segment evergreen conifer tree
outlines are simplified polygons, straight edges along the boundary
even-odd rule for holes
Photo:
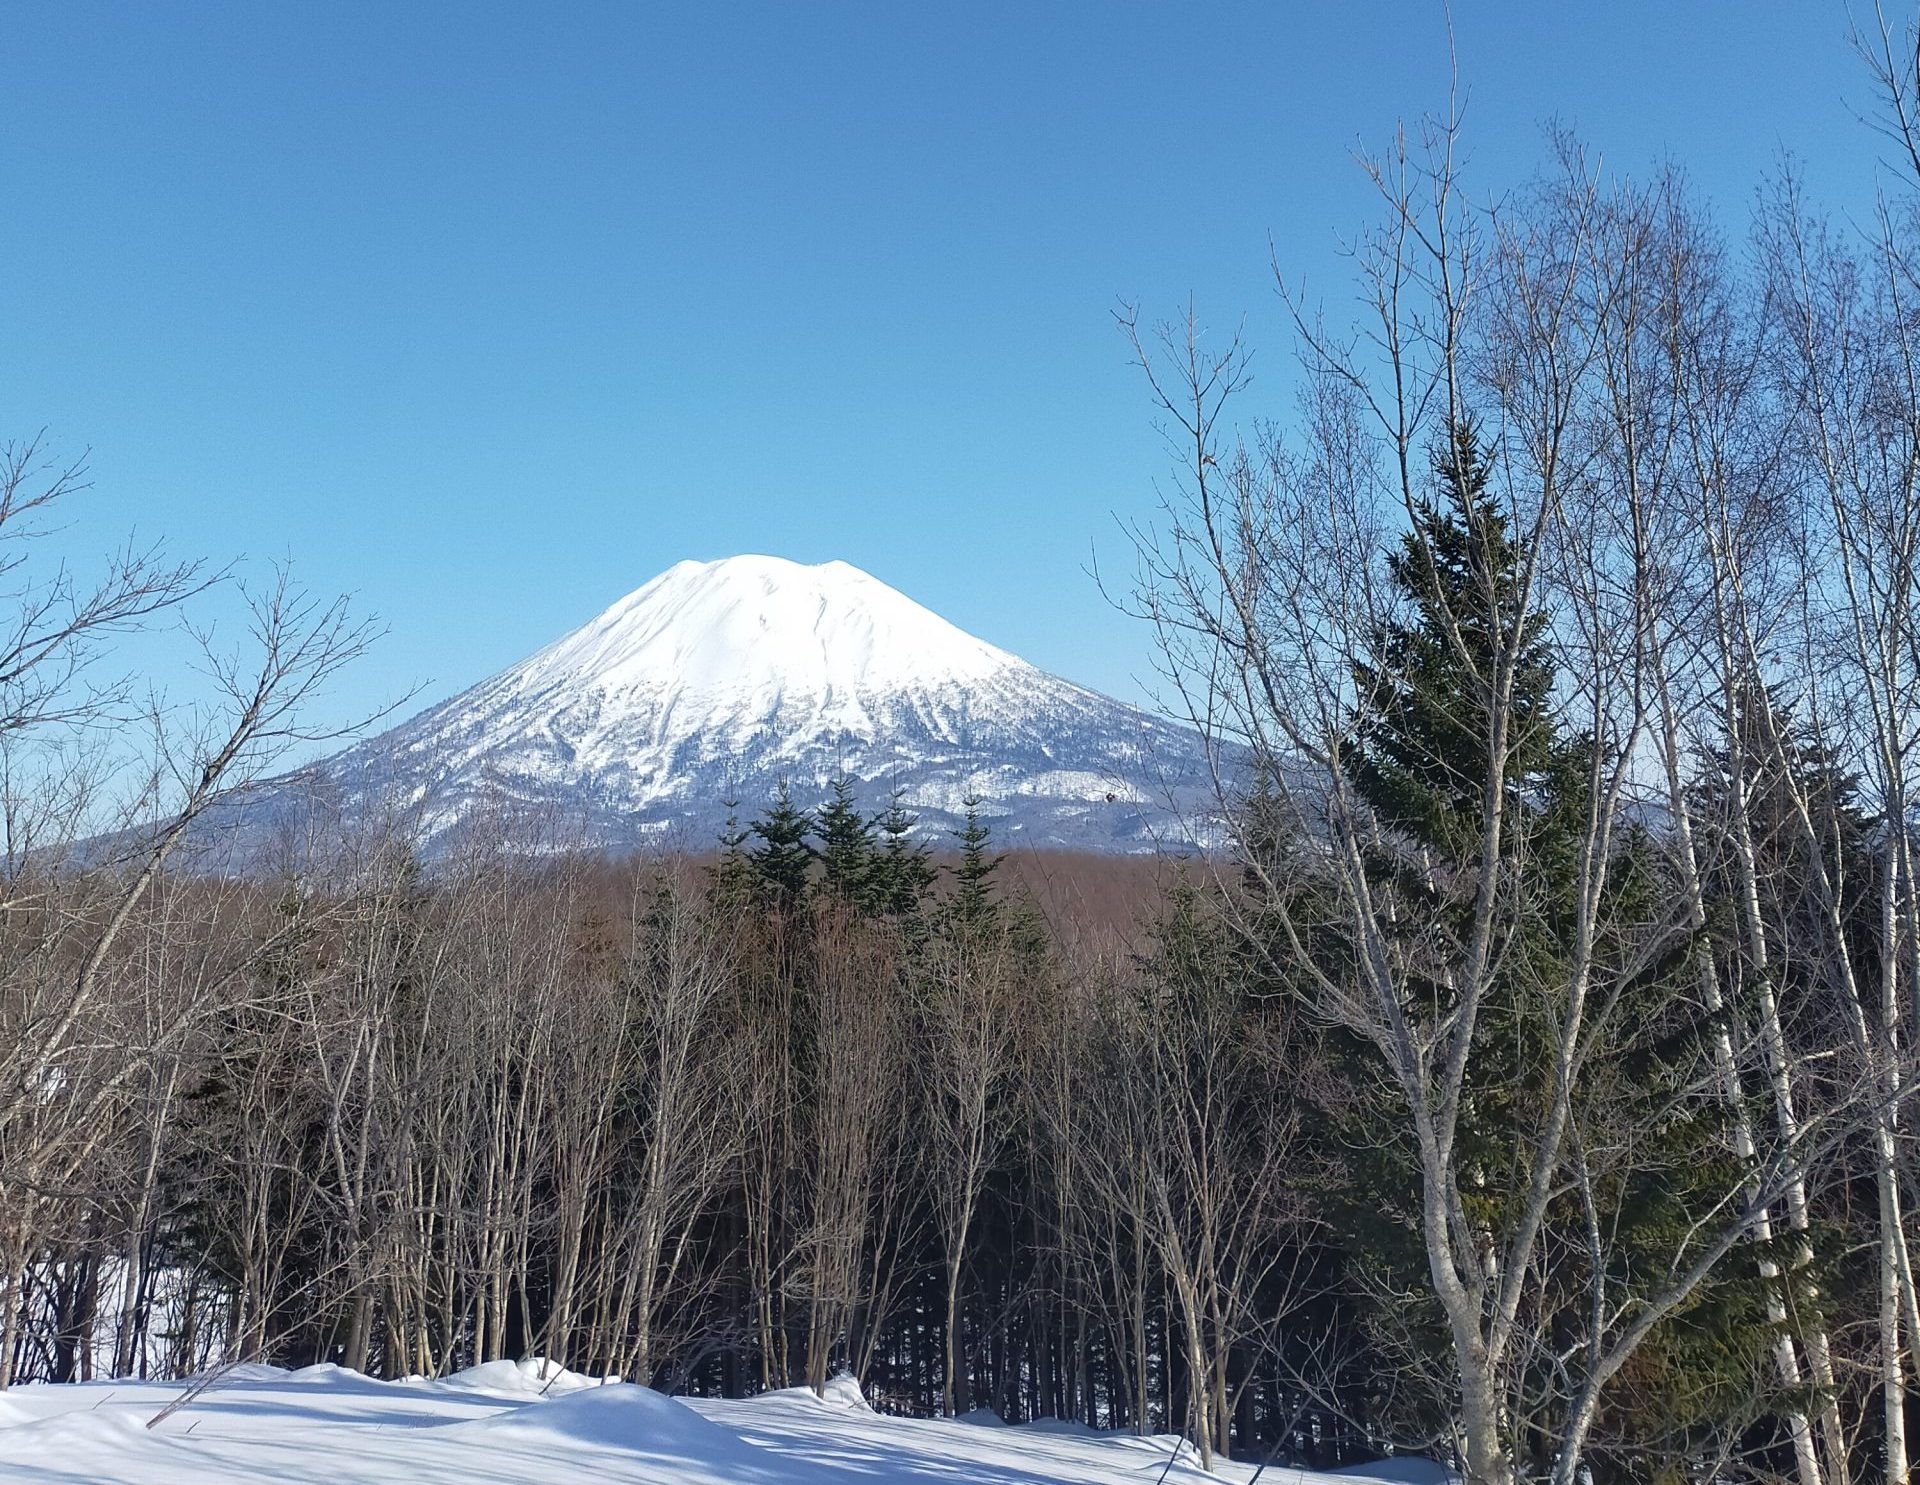
[[[927,847],[912,838],[917,818],[905,807],[902,789],[894,789],[887,810],[875,821],[880,838],[871,863],[872,902],[876,911],[888,916],[902,919],[916,917],[937,874]]]
[[[1554,987],[1568,974],[1591,743],[1558,725],[1555,667],[1544,615],[1527,610],[1525,550],[1490,491],[1490,459],[1471,419],[1453,423],[1433,462],[1435,489],[1388,569],[1407,606],[1405,616],[1381,625],[1354,676],[1364,712],[1343,757],[1358,793],[1390,834],[1370,869],[1401,903],[1408,965],[1427,965],[1425,982],[1410,974],[1406,991],[1442,1017],[1453,1000],[1451,944],[1464,944],[1477,890],[1496,715],[1504,725],[1501,862],[1518,889],[1500,917],[1503,941],[1481,1003],[1456,1144],[1469,1216],[1500,1232],[1527,1176],[1515,1157],[1545,1095]],[[1585,1070],[1574,1117],[1582,1126],[1642,1128],[1641,1140],[1664,1145],[1661,1183],[1600,1185],[1601,1218],[1622,1258],[1644,1243],[1650,1259],[1737,1175],[1723,1165],[1722,1111],[1679,1096],[1705,1058],[1706,1019],[1690,998],[1677,994],[1687,943],[1676,934],[1666,955],[1651,957],[1611,1011],[1617,1031],[1612,1058]],[[1417,1242],[1417,1178],[1399,1151],[1353,1127],[1332,1134],[1349,1156],[1333,1202],[1362,1262],[1414,1290],[1428,1260]],[[1683,1317],[1643,1347],[1644,1365],[1683,1364],[1709,1385],[1747,1386],[1765,1343],[1763,1310],[1754,1286],[1704,1285]],[[1629,829],[1616,845],[1601,924],[1651,922],[1672,890],[1650,837]],[[1683,1434],[1691,1423],[1673,1397],[1651,1397],[1638,1426]],[[1410,1313],[1395,1318],[1411,1344],[1439,1349],[1447,1343],[1437,1325]],[[1580,1288],[1545,1275],[1540,1302],[1579,1314]],[[1574,1238],[1585,1215],[1565,1198],[1548,1215]],[[1703,1355],[1716,1356],[1723,1375],[1708,1378]],[[1335,1122],[1371,1117],[1354,1103]]]
[[[790,912],[799,905],[807,889],[812,864],[817,854],[809,839],[814,824],[811,816],[793,803],[789,786],[782,780],[764,818],[753,822],[750,833],[761,843],[747,852],[762,892],[781,912]]]
[[[969,795],[964,802],[964,824],[955,834],[961,849],[960,861],[952,869],[954,892],[948,904],[948,917],[956,924],[968,927],[985,927],[998,921],[1003,906],[992,879],[1004,857],[990,850],[991,828],[980,818],[978,797]]]
[[[1793,705],[1780,691],[1754,680],[1735,690],[1730,716],[1721,717],[1722,742],[1703,751],[1688,803],[1702,825],[1701,836],[1724,847],[1705,861],[1708,889],[1727,900],[1738,890],[1729,879],[1733,867],[1723,856],[1732,831],[1734,769],[1744,771],[1747,817],[1761,890],[1768,897],[1768,921],[1796,927],[1819,915],[1808,871],[1806,828],[1798,814],[1802,803],[1820,839],[1820,853],[1831,877],[1845,886],[1847,919],[1875,911],[1878,875],[1874,844],[1878,824],[1860,804],[1858,777],[1841,766],[1830,751],[1795,721]],[[1865,952],[1874,935],[1863,923],[1858,947]]]
[[[716,903],[730,910],[737,910],[752,900],[756,885],[756,870],[746,848],[752,832],[738,822],[738,800],[729,799],[724,802],[727,813],[725,824],[719,838],[720,855],[709,871],[710,886]]]
[[[1450,860],[1476,856],[1498,668],[1502,655],[1514,656],[1504,788],[1516,828],[1508,848],[1517,851],[1528,823],[1541,824],[1542,806],[1579,777],[1578,750],[1559,739],[1553,723],[1554,667],[1544,639],[1545,618],[1524,612],[1523,553],[1489,490],[1490,464],[1471,419],[1454,423],[1434,460],[1437,494],[1416,512],[1416,528],[1389,562],[1391,579],[1411,603],[1410,617],[1380,626],[1369,657],[1355,669],[1367,713],[1348,750],[1348,763],[1361,796],[1394,831]]]
[[[856,807],[853,781],[842,774],[831,782],[831,799],[818,811],[816,830],[820,843],[818,853],[823,869],[819,884],[821,891],[862,912],[871,907],[875,851],[871,821]]]

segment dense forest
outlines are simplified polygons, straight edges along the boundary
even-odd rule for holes
[[[1206,738],[1231,850],[1134,864],[999,854],[982,804],[956,839],[927,839],[907,802],[820,780],[735,805],[735,822],[703,857],[604,861],[502,802],[429,859],[370,807],[352,823],[289,819],[280,865],[242,873],[195,869],[226,796],[318,740],[300,719],[369,632],[283,581],[257,597],[253,648],[206,660],[221,706],[155,726],[123,828],[101,834],[100,779],[130,777],[84,745],[142,720],[94,664],[117,636],[193,600],[209,574],[130,551],[93,590],[34,568],[30,537],[80,482],[29,444],[0,460],[0,532],[19,616],[0,642],[0,1384],[324,1361],[391,1378],[528,1355],[677,1392],[737,1395],[853,1375],[882,1409],[1184,1433],[1198,1455],[1324,1466],[1418,1449],[1473,1481],[1904,1481],[1920,1356],[1920,1152],[1913,1129],[1920,1024],[1920,78],[1893,33],[1867,48],[1894,157],[1873,219],[1834,225],[1786,172],[1731,243],[1672,168],[1627,180],[1560,135],[1536,180],[1484,203],[1462,185],[1457,117],[1406,133],[1369,165],[1382,211],[1353,247],[1360,319],[1336,333],[1282,282],[1301,353],[1290,410],[1248,407],[1247,350],[1188,319],[1157,331],[1121,317],[1177,461],[1158,519],[1140,527],[1132,602],[1157,638],[1169,703]]]
[[[611,865],[583,856],[530,859],[526,838],[496,825],[428,872],[391,842],[333,881],[159,884],[128,925],[88,1040],[110,1084],[137,1047],[147,1065],[82,1123],[67,1123],[84,1085],[70,1057],[56,1097],[37,1100],[46,1197],[12,1228],[8,1364],[12,1381],[152,1371],[187,1376],[237,1355],[409,1376],[526,1354],[687,1391],[744,1392],[854,1373],[882,1406],[923,1414],[976,1410],[1159,1429],[1196,1408],[1217,1448],[1272,1442],[1325,1461],[1371,1451],[1368,1433],[1318,1392],[1335,1273],[1283,1168],[1303,1155],[1284,1020],[1239,982],[1244,963],[1200,892],[1151,863],[1044,861],[1047,876],[1107,880],[1165,903],[1143,951],[1055,929],[1023,886],[977,825],[937,859],[898,807],[867,816],[845,784],[815,813],[778,798],[708,861]]]

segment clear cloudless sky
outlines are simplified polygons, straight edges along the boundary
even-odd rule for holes
[[[1446,100],[1449,20],[1439,0],[1159,4],[272,4],[0,0],[0,438],[46,431],[56,452],[88,455],[95,487],[50,550],[97,555],[131,528],[189,554],[292,561],[313,589],[352,592],[391,632],[327,703],[341,717],[414,688],[437,700],[555,638],[675,561],[753,551],[854,562],[970,630],[1071,678],[1138,700],[1151,680],[1149,636],[1104,600],[1086,569],[1129,566],[1117,521],[1150,516],[1167,457],[1111,316],[1120,301],[1245,327],[1259,354],[1249,412],[1278,412],[1290,357],[1268,252],[1339,316],[1351,298],[1338,247],[1371,209],[1353,152]],[[1855,116],[1870,100],[1838,0],[1642,0],[1588,4],[1453,0],[1474,188],[1486,194],[1517,183],[1541,160],[1544,122],[1571,124],[1618,169],[1680,159],[1735,235],[1745,232],[1753,189],[1787,150],[1837,211],[1867,204],[1881,147]]]

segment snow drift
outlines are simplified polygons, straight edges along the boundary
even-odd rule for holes
[[[588,1479],[622,1485],[930,1485],[939,1480],[984,1485],[1127,1485],[1164,1478],[1172,1485],[1247,1485],[1255,1466],[1226,1462],[1209,1478],[1173,1440],[1026,1425],[990,1427],[959,1420],[909,1420],[875,1415],[850,1379],[837,1379],[822,1398],[801,1389],[738,1401],[671,1398],[642,1387],[599,1380],[534,1362],[488,1364],[439,1381],[382,1382],[332,1365],[287,1372],[259,1365],[236,1369],[182,1402],[183,1384],[124,1381],[26,1386],[0,1400],[0,1483],[16,1485],[256,1485],[554,1485]],[[1288,1470],[1277,1476],[1289,1485],[1336,1485],[1337,1477]]]

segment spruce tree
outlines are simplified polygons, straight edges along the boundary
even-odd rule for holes
[[[1821,916],[1809,870],[1807,831],[1799,813],[1802,803],[1816,833],[1821,861],[1831,878],[1843,886],[1845,916],[1849,923],[1876,912],[1879,872],[1874,843],[1879,824],[1860,804],[1860,783],[1810,731],[1796,722],[1793,704],[1782,692],[1753,679],[1735,689],[1729,714],[1719,718],[1719,745],[1703,750],[1689,797],[1689,811],[1700,823],[1699,836],[1710,844],[1703,861],[1709,893],[1730,903],[1737,891],[1731,852],[1735,769],[1744,774],[1746,811],[1758,879],[1770,922],[1798,928]],[[1861,922],[1856,950],[1872,955],[1872,926]]]
[[[1472,419],[1456,421],[1433,461],[1437,492],[1416,511],[1416,527],[1389,561],[1390,579],[1411,604],[1408,618],[1382,623],[1373,638],[1371,654],[1355,668],[1365,714],[1345,758],[1359,793],[1385,823],[1412,842],[1458,862],[1477,857],[1499,666],[1508,655],[1512,669],[1503,785],[1510,817],[1518,827],[1509,840],[1509,853],[1517,850],[1527,818],[1577,773],[1575,754],[1557,735],[1553,724],[1554,665],[1545,641],[1545,616],[1524,612],[1523,549],[1514,541],[1503,513],[1489,492],[1490,466]]]
[[[863,912],[870,908],[873,892],[874,846],[871,821],[856,807],[853,781],[842,774],[831,782],[831,799],[819,810],[815,827],[820,843],[817,853],[823,869],[819,884],[823,893]]]
[[[991,829],[980,817],[978,797],[970,795],[964,801],[964,824],[955,834],[961,849],[960,861],[952,869],[954,890],[948,905],[948,916],[954,923],[969,927],[985,927],[999,920],[1002,905],[992,879],[1004,857],[990,851]]]
[[[745,847],[752,833],[738,822],[738,800],[729,799],[724,802],[727,815],[719,840],[720,856],[709,870],[710,885],[715,902],[729,910],[739,910],[752,900],[756,886],[756,870]]]
[[[1553,721],[1554,671],[1542,617],[1525,611],[1524,551],[1490,491],[1491,465],[1472,420],[1452,423],[1430,460],[1434,485],[1387,567],[1404,609],[1378,625],[1354,676],[1361,717],[1344,749],[1343,761],[1358,794],[1385,828],[1385,839],[1368,865],[1382,895],[1401,904],[1389,917],[1406,937],[1404,992],[1419,1019],[1444,1017],[1455,998],[1453,952],[1468,933],[1476,894],[1500,666],[1512,666],[1505,761],[1503,862],[1516,859],[1556,779],[1567,775]],[[1503,1228],[1502,1208],[1525,1173],[1511,1163],[1538,1088],[1527,999],[1507,974],[1483,990],[1457,1141],[1465,1207],[1490,1232]],[[1360,1264],[1412,1293],[1428,1263],[1420,1235],[1419,1177],[1402,1146],[1378,1137],[1367,1100],[1337,1106],[1331,1145],[1351,1151],[1329,1196]],[[1448,1343],[1437,1313],[1419,1309],[1390,1317],[1404,1344],[1441,1354]],[[1504,913],[1500,923],[1520,957],[1499,957],[1516,971],[1537,925]],[[1336,1035],[1333,1050],[1351,1060],[1356,1084],[1370,1063],[1367,1050]],[[1552,945],[1533,944],[1530,969],[1540,971]],[[1355,959],[1357,948],[1341,944],[1327,960]],[[1571,883],[1555,882],[1545,895],[1563,897]]]
[[[1554,1024],[1553,989],[1572,973],[1579,862],[1591,742],[1559,724],[1556,670],[1545,615],[1528,610],[1525,575],[1530,556],[1490,491],[1491,461],[1470,418],[1453,423],[1433,460],[1434,489],[1388,569],[1406,613],[1380,625],[1354,677],[1363,712],[1342,757],[1359,795],[1387,831],[1371,868],[1406,939],[1406,993],[1424,1019],[1445,1017],[1455,999],[1454,976],[1476,904],[1497,722],[1506,728],[1501,748],[1500,938],[1482,994],[1455,1147],[1468,1217],[1491,1233],[1505,1230],[1528,1175],[1522,1156],[1546,1095]],[[1708,1058],[1704,1013],[1677,989],[1685,973],[1686,938],[1676,934],[1626,985],[1609,1014],[1611,1057],[1585,1066],[1575,1094],[1575,1123],[1584,1129],[1633,1128],[1664,1177],[1653,1183],[1599,1179],[1594,1194],[1617,1261],[1654,1260],[1738,1174],[1724,1165],[1723,1110],[1682,1096]],[[1411,1293],[1428,1264],[1418,1241],[1418,1177],[1399,1149],[1369,1133],[1370,1112],[1357,1100],[1334,1115],[1333,1145],[1349,1152],[1331,1202],[1360,1262]],[[1643,1365],[1683,1362],[1702,1380],[1697,1397],[1650,1399],[1638,1426],[1686,1434],[1693,1408],[1712,1385],[1746,1386],[1765,1341],[1761,1299],[1754,1286],[1705,1284],[1685,1312],[1642,1347]],[[1602,959],[1617,925],[1653,923],[1673,894],[1657,845],[1645,832],[1621,831],[1597,921]],[[1570,1326],[1581,1323],[1581,1282],[1543,1275],[1540,1304],[1566,1307]],[[1398,1314],[1406,1343],[1438,1349],[1447,1344],[1434,1314]],[[1563,1196],[1547,1217],[1576,1250],[1585,1213]],[[1328,963],[1356,952],[1345,945],[1329,950]],[[1356,1069],[1369,1064],[1365,1049],[1352,1048]]]
[[[792,912],[804,897],[816,852],[809,840],[813,827],[812,817],[793,803],[789,787],[783,780],[778,786],[765,817],[752,823],[751,833],[761,843],[747,853],[763,895],[781,912]]]
[[[896,788],[890,797],[889,808],[875,821],[880,838],[871,863],[872,902],[876,912],[902,920],[917,916],[937,873],[926,846],[912,839],[917,819],[904,805],[904,791]]]

